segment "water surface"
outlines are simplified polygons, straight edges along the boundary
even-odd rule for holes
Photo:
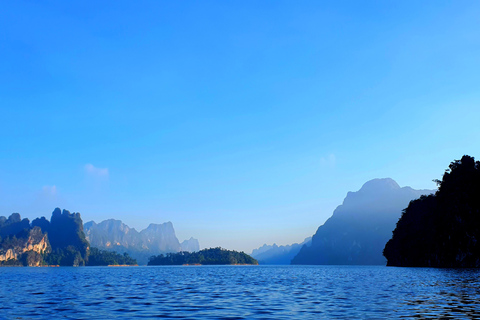
[[[126,267],[0,268],[0,318],[11,319],[45,319],[58,318],[73,319],[110,318],[223,319],[317,319],[345,318],[375,319],[398,318],[423,318],[480,319],[480,269],[466,269],[392,268],[375,266],[169,266],[153,267]]]

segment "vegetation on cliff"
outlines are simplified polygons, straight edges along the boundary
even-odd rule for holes
[[[137,261],[126,254],[121,255],[115,252],[109,252],[90,247],[83,231],[83,223],[79,213],[74,213],[56,208],[53,212],[50,222],[44,217],[33,220],[31,226],[28,219],[22,219],[18,213],[14,213],[8,219],[0,216],[0,265],[38,266],[43,265],[77,266],[120,265],[136,265]]]
[[[417,200],[411,201],[399,220],[391,238],[386,245],[383,252],[389,266],[430,267],[480,267],[480,162],[469,156],[463,156],[461,160],[454,160],[444,174],[442,180],[436,180],[439,188],[435,195],[423,196]]]
[[[192,265],[196,264],[205,265],[233,265],[240,264],[257,265],[258,261],[243,252],[232,251],[218,247],[214,248],[206,249],[191,253],[190,252],[168,253],[165,255],[161,254],[157,256],[152,256],[147,265],[184,265],[188,264]]]
[[[45,257],[46,264],[53,265],[76,266],[86,265],[88,256],[89,244],[85,237],[83,230],[83,223],[79,213],[71,213],[67,210],[63,210],[56,208],[52,213],[51,221],[49,221],[43,217],[32,220],[32,227],[39,226],[43,232],[47,234],[53,251]]]
[[[44,264],[43,259],[46,254],[47,256],[51,249],[46,234],[42,233],[40,228],[35,227],[29,230],[24,229],[15,235],[9,235],[2,239],[0,239],[0,265],[15,265],[38,266]]]

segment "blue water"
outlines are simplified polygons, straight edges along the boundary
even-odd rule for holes
[[[58,318],[77,319],[140,318],[203,319],[330,319],[334,318],[363,319],[422,318],[480,319],[480,270],[466,269],[396,268],[364,266],[180,266],[176,267],[136,267],[0,268],[0,319],[47,319]]]

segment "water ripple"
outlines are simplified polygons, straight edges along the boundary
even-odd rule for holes
[[[480,319],[480,271],[475,269],[460,269],[397,268],[352,266],[198,266],[194,267],[151,267],[117,268],[96,267],[80,268],[0,268],[0,318],[13,319],[48,319],[55,318],[78,319],[102,319],[114,317],[121,319],[143,318],[186,319],[329,319],[333,318],[348,319],[352,318],[367,319],[403,318],[437,319]]]

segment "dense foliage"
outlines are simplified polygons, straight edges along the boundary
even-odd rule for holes
[[[137,265],[137,261],[129,256],[127,253],[119,254],[113,251],[101,250],[97,248],[92,247],[90,250],[87,263],[87,266],[96,266],[119,265]]]
[[[89,244],[85,237],[83,230],[83,223],[79,213],[71,213],[68,211],[57,208],[53,211],[51,220],[49,221],[43,217],[33,220],[30,226],[28,219],[21,220],[19,213],[12,214],[8,219],[4,217],[0,217],[0,255],[5,255],[8,250],[12,250],[17,254],[17,259],[9,259],[5,261],[1,261],[0,265],[49,265],[72,266],[97,265],[133,265],[137,264],[135,260],[125,254],[121,255],[114,252],[107,252],[93,248],[89,249]],[[43,239],[46,238],[47,248],[42,254],[32,251],[23,252],[28,247],[28,243],[37,243]]]
[[[0,265],[5,266],[16,265],[20,266],[25,265],[40,265],[44,264],[43,255],[33,250],[33,245],[38,245],[44,240],[43,244],[47,247],[43,253],[48,254],[50,251],[50,246],[47,238],[40,228],[35,227],[30,229],[23,229],[15,235],[9,235],[2,239],[0,237],[0,256],[3,256],[0,260]],[[4,260],[7,256],[8,251],[12,252],[16,255],[16,259],[12,259]]]
[[[191,253],[190,252],[168,253],[165,255],[161,254],[157,256],[152,256],[147,265],[183,265],[190,264],[213,265],[224,265],[247,264],[252,264],[257,265],[258,261],[243,252],[240,252],[228,250],[219,247],[215,248],[206,249]]]
[[[402,216],[398,222],[392,238],[385,246],[384,254],[387,259],[387,265],[394,266],[443,267],[480,267],[480,162],[469,156],[463,156],[461,160],[453,161],[444,174],[442,180],[436,180],[439,188],[435,195],[424,196],[417,200],[410,202],[409,206],[404,210]]]
[[[85,261],[81,254],[79,250],[73,246],[69,246],[64,248],[60,248],[54,249],[51,253],[44,255],[44,261],[46,265],[72,266],[81,266],[85,265]]]

